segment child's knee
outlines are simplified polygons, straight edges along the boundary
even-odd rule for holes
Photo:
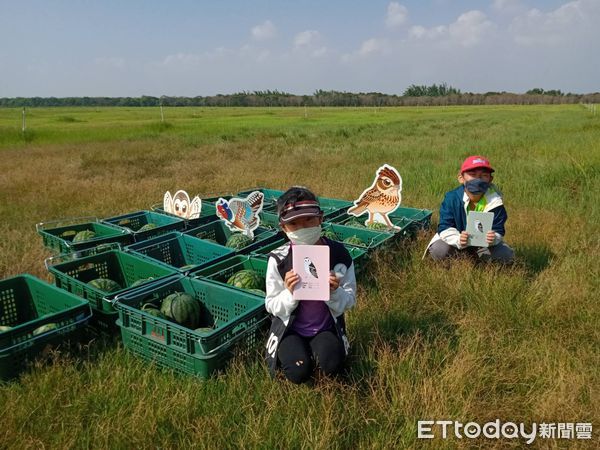
[[[310,377],[312,372],[312,367],[311,362],[303,359],[298,360],[288,364],[282,368],[284,374],[287,379],[293,383],[300,384],[307,381]]]
[[[514,250],[503,242],[490,248],[491,252],[491,257],[493,261],[498,262],[504,264],[512,264],[514,261]]]
[[[428,250],[431,257],[435,260],[441,260],[446,258],[451,255],[452,247],[442,240],[441,239],[434,242],[430,245]]]

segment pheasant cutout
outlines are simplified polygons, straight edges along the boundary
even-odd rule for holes
[[[163,199],[163,208],[165,212],[175,215],[184,219],[195,219],[200,217],[201,209],[201,199],[196,195],[191,201],[187,192],[183,190],[179,190],[172,197],[169,191],[166,192]]]
[[[385,164],[377,170],[375,179],[373,183],[369,188],[365,189],[359,198],[354,201],[354,205],[347,210],[348,214],[358,217],[366,212],[368,213],[368,218],[365,222],[365,226],[375,222],[384,224],[389,228],[396,228],[389,219],[388,215],[398,208],[401,202],[402,180],[398,171],[390,165]]]
[[[254,231],[259,225],[260,220],[259,215],[263,208],[264,194],[258,191],[253,191],[245,198],[232,198],[227,200],[220,197],[216,203],[216,214],[226,225],[232,231],[238,231],[246,235],[252,239],[254,238]]]

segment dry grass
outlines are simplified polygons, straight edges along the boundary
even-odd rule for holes
[[[236,360],[226,373],[205,381],[161,371],[128,355],[118,343],[95,341],[79,351],[56,354],[53,364],[36,367],[17,382],[0,386],[0,448],[136,447],[269,448],[412,448],[521,447],[525,441],[448,440],[420,441],[415,438],[417,419],[534,422],[599,422],[600,349],[598,205],[600,154],[600,130],[578,106],[546,107],[394,109],[378,112],[336,109],[313,111],[305,121],[303,111],[285,110],[170,110],[168,127],[156,123],[151,110],[39,110],[32,120],[32,137],[27,143],[5,137],[0,165],[0,277],[26,272],[48,279],[42,260],[48,255],[35,232],[34,223],[60,218],[92,215],[104,217],[147,208],[161,201],[164,191],[182,188],[200,194],[234,192],[250,186],[282,188],[302,183],[324,196],[352,199],[370,182],[374,172],[384,161],[396,166],[404,177],[404,204],[437,210],[444,192],[454,187],[456,167],[471,150],[487,153],[497,168],[497,180],[505,193],[509,216],[507,241],[517,250],[518,264],[510,269],[475,265],[466,259],[445,267],[420,258],[431,234],[426,232],[392,252],[376,256],[361,282],[357,306],[347,317],[354,350],[346,379],[335,380],[318,379],[311,387],[270,380],[260,359]],[[599,432],[594,428],[594,441],[535,441],[538,447],[595,447]],[[0,125],[8,129],[9,111],[0,111]]]

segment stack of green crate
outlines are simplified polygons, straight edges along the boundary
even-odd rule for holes
[[[192,236],[210,242],[215,243],[226,248],[229,240],[233,235],[238,235],[241,233],[231,231],[223,221],[216,221],[191,229],[184,232],[185,235]],[[260,226],[254,230],[254,237],[251,243],[241,248],[235,248],[236,253],[245,254],[250,253],[256,249],[261,247],[277,239],[278,232],[266,229]]]
[[[87,301],[27,274],[0,280],[0,380],[6,380],[16,377],[25,367],[27,362],[38,356],[48,344],[57,345],[70,338],[87,323],[91,315],[90,306]]]
[[[121,250],[111,250],[48,266],[49,272],[55,277],[56,286],[89,301],[93,311],[93,323],[103,331],[110,332],[114,330],[117,314],[112,305],[114,298],[139,287],[156,282],[178,273],[175,269],[169,267]],[[117,289],[107,292],[89,284],[92,280],[105,279],[115,281]]]
[[[238,289],[253,295],[257,295],[264,298],[265,292],[265,282],[267,267],[267,260],[261,257],[246,255],[238,255],[220,262],[198,270],[190,272],[189,276],[209,280],[234,289]],[[239,277],[241,271],[247,272],[251,272],[248,277]],[[232,284],[234,276],[237,276],[236,283]],[[248,279],[247,283],[244,278]]]
[[[178,217],[150,211],[138,211],[132,213],[106,218],[101,221],[129,231],[133,236],[134,242],[139,242],[173,231],[179,231],[184,229],[186,225],[184,220]]]

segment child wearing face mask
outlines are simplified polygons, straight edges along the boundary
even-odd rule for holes
[[[321,236],[321,226],[323,215],[316,197],[311,191],[302,187],[292,187],[277,200],[277,208],[281,227],[289,239],[287,243],[273,251],[269,256],[266,277],[266,289],[265,308],[271,315],[272,322],[266,346],[266,358],[272,376],[279,367],[287,379],[296,384],[307,382],[316,367],[326,375],[334,375],[342,369],[349,348],[345,330],[344,312],[352,308],[355,302],[356,282],[352,259],[344,245]],[[292,255],[294,245],[327,245],[330,251],[330,301],[312,301],[294,300],[292,292],[299,280],[299,275],[293,272]]]
[[[470,156],[464,160],[458,175],[460,186],[446,194],[440,209],[440,216],[438,230],[428,246],[428,251],[433,260],[441,260],[462,252],[467,253],[483,261],[492,261],[510,265],[514,259],[514,251],[504,242],[505,226],[507,215],[501,193],[492,183],[494,170],[487,159],[481,156]],[[492,228],[486,236],[489,247],[474,247],[468,246],[468,234],[466,230],[466,219],[468,211],[493,212],[494,216]]]

